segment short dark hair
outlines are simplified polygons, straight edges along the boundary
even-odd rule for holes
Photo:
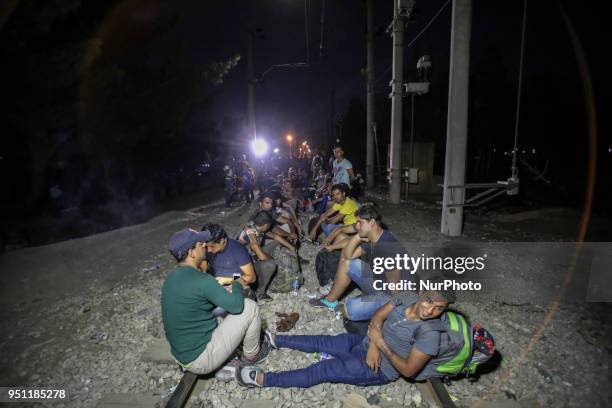
[[[382,220],[382,216],[380,214],[376,209],[373,203],[368,203],[363,205],[357,210],[355,214],[357,217],[368,221],[373,219],[376,223],[380,225]]]
[[[274,195],[272,192],[268,191],[264,191],[264,192],[260,194],[258,198],[258,202],[261,203],[265,200],[264,199],[268,198],[272,200],[274,203]]]
[[[338,190],[343,193],[347,195],[350,190],[347,184],[345,183],[337,183],[332,186],[331,191]]]
[[[253,221],[256,226],[270,225],[273,223],[273,219],[269,212],[264,210],[260,211],[258,211],[253,218]]]
[[[213,223],[206,223],[201,229],[201,231],[209,231],[212,239],[208,242],[219,243],[223,239],[227,239],[227,233],[221,225]]]
[[[422,278],[427,281],[431,284],[438,284],[437,287],[441,287],[442,289],[429,290],[423,292],[433,292],[438,296],[431,300],[435,301],[445,301],[450,304],[455,303],[456,299],[456,294],[455,290],[451,288],[445,289],[443,285],[445,281],[445,277],[441,273],[437,272],[433,272],[429,276]]]

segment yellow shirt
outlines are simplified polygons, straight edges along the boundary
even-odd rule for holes
[[[332,208],[340,213],[344,215],[343,224],[348,225],[355,224],[357,220],[355,213],[358,209],[358,206],[356,202],[350,198],[346,198],[343,204],[334,203]]]

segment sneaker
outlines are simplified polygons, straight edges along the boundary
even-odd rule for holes
[[[241,365],[241,360],[237,357],[235,357],[224,366],[217,371],[214,376],[216,379],[224,382],[228,382],[235,378],[236,373],[236,369]]]
[[[269,295],[267,293],[257,294],[257,300],[261,303],[267,303],[273,301],[273,298]]]
[[[260,349],[258,355],[251,359],[247,358],[243,354],[240,359],[242,363],[250,365],[256,365],[261,363],[265,361],[270,351],[274,347],[271,343],[271,335],[269,339],[264,333],[263,339],[261,342]]]
[[[270,344],[271,348],[276,349],[278,348],[274,340],[274,334],[269,330],[265,330],[264,333],[264,341],[266,341]]]
[[[263,372],[261,368],[254,365],[242,365],[237,368],[235,376],[236,381],[243,387],[262,387],[262,385],[257,384],[256,379],[258,373]]]
[[[314,307],[318,307],[327,309],[334,312],[334,308],[338,305],[338,301],[331,302],[325,299],[325,297],[321,297],[323,298],[319,298],[311,299],[309,300],[309,304]]]
[[[338,303],[334,308],[335,315],[336,314],[340,314],[343,316],[345,316],[345,310],[344,308],[345,304],[343,303]]]

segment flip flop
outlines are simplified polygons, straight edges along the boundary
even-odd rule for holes
[[[276,328],[277,332],[285,332],[291,330],[295,325],[295,324],[299,319],[300,315],[297,313],[285,314],[287,313],[276,313],[276,315],[282,319],[277,322]]]

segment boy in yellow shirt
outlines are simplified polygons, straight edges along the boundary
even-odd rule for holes
[[[350,187],[344,183],[340,183],[332,186],[332,195],[334,203],[327,211],[320,216],[317,222],[309,233],[310,239],[314,241],[320,226],[326,235],[330,235],[332,231],[342,226],[355,224],[357,220],[355,214],[359,207],[357,202],[347,196]]]

